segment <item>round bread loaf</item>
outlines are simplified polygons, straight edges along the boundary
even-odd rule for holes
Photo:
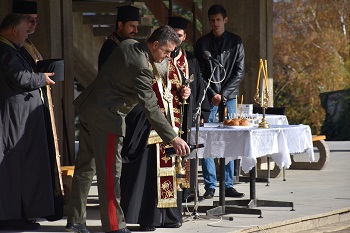
[[[231,119],[228,119],[224,120],[223,124],[226,125],[230,125]]]
[[[235,119],[231,119],[230,126],[239,126],[240,124],[240,120],[237,118],[233,118]]]
[[[245,119],[241,119],[240,122],[240,126],[249,126],[249,122],[248,119],[244,118]]]

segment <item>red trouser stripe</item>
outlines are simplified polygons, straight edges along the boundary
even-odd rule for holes
[[[108,216],[111,230],[117,230],[119,229],[117,212],[116,207],[116,199],[114,189],[114,176],[115,152],[116,138],[117,138],[116,134],[109,133],[108,136],[107,152],[106,157],[106,183],[107,189],[108,211]]]

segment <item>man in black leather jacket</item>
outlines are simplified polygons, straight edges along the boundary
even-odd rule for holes
[[[225,8],[220,5],[212,5],[208,11],[208,16],[212,31],[199,39],[195,46],[195,55],[199,62],[204,80],[206,86],[212,76],[211,82],[207,92],[208,99],[211,103],[211,112],[209,118],[210,123],[216,121],[216,115],[219,109],[219,105],[221,107],[226,105],[228,114],[235,116],[237,100],[235,96],[239,96],[239,86],[244,76],[244,48],[241,38],[237,35],[225,30],[225,25],[228,21]],[[216,170],[213,158],[208,158],[202,160],[202,166],[206,192],[205,191],[204,198],[211,199],[214,195],[217,181],[216,176]],[[233,187],[234,167],[234,162],[230,161],[226,166],[225,171],[225,197],[243,197],[245,194],[237,192]]]

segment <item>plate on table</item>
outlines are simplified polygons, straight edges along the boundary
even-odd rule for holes
[[[220,127],[221,123],[217,122],[207,122],[209,123],[204,123],[204,127],[209,128],[213,128]]]
[[[245,129],[254,127],[254,125],[252,124],[247,125],[249,126],[232,126],[223,124],[222,127],[226,128],[241,129]]]

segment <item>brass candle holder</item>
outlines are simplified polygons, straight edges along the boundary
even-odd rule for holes
[[[189,104],[188,103],[186,100],[182,100],[182,102],[180,102],[180,125],[178,135],[181,139],[183,133],[185,133],[182,129],[183,121],[184,119],[185,105]],[[176,167],[175,165],[176,172],[177,174],[184,175],[186,174],[186,170],[182,167],[182,157],[180,156],[176,156]],[[187,87],[191,86],[190,85],[194,80],[194,75],[192,74],[189,78],[185,80],[185,86]],[[184,179],[178,179],[177,182],[177,189],[178,191],[182,191],[180,184],[182,184],[183,180]],[[188,120],[187,117],[186,120]],[[187,133],[190,131],[186,132]]]
[[[186,172],[184,168],[182,166],[182,157],[180,156],[176,156],[176,162],[175,169],[177,174],[181,174],[182,175],[186,174]]]
[[[182,157],[180,156],[176,156],[176,161],[175,166],[176,174],[182,176],[186,174],[186,170],[183,168],[182,163]],[[186,183],[186,179],[177,177],[179,178],[176,179],[177,191],[183,191],[182,187],[184,187],[185,189]]]
[[[261,128],[270,128],[270,126],[268,122],[266,121],[265,114],[267,107],[268,109],[269,94],[267,88],[265,90],[262,94],[262,96],[260,96],[259,90],[257,87],[256,93],[254,97],[254,101],[259,104],[262,108],[263,117],[261,122],[260,122],[258,127]]]

